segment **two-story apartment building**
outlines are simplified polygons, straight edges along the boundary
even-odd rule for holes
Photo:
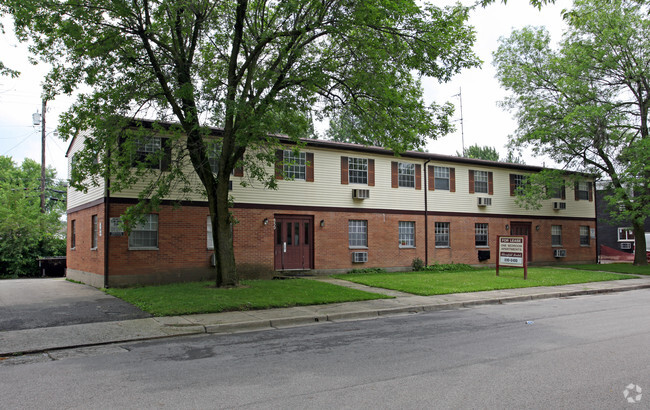
[[[240,186],[247,170],[235,172],[232,178],[233,214],[238,222],[233,227],[235,256],[239,273],[244,278],[268,278],[280,271],[341,272],[356,268],[379,267],[394,270],[408,269],[416,256],[428,264],[439,263],[496,264],[496,235],[516,234],[529,236],[529,260],[534,264],[596,261],[595,227],[596,223],[592,180],[560,189],[538,210],[527,210],[515,204],[515,190],[528,174],[539,172],[541,167],[486,161],[419,152],[407,152],[397,156],[386,149],[320,140],[307,140],[299,155],[295,155],[290,140],[278,137],[287,149],[277,151],[278,162],[288,179],[278,172],[278,190],[270,190],[254,183]],[[68,193],[68,277],[97,286],[122,286],[131,284],[194,280],[210,277],[214,271],[211,265],[213,250],[207,203],[200,195],[185,201],[180,208],[164,202],[157,213],[146,215],[146,222],[134,228],[129,236],[120,231],[117,220],[136,200],[139,188],[109,193],[107,180],[85,193],[70,189]],[[72,141],[67,155],[71,164],[75,152],[82,147],[84,137],[80,135]],[[162,149],[157,137],[142,146],[142,151]]]

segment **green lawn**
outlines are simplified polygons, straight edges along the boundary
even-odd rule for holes
[[[396,290],[409,293],[426,296],[431,295],[469,292],[541,286],[549,286],[634,278],[632,276],[600,272],[571,270],[567,269],[541,268],[528,268],[528,280],[523,280],[523,269],[500,269],[500,277],[496,276],[494,269],[487,270],[483,269],[459,272],[416,272],[361,274],[348,274],[334,275],[334,277],[370,286]]]
[[[569,265],[563,265],[563,267],[569,267],[575,269],[595,271],[602,271],[624,273],[629,274],[646,275],[650,275],[650,266],[635,266],[630,263],[614,263],[610,264],[591,264]]]
[[[322,304],[388,298],[388,296],[360,291],[307,279],[291,279],[287,280],[262,280],[242,281],[242,287],[227,289],[216,289],[213,282],[196,282],[132,288],[116,288],[106,289],[107,293],[122,299],[156,316],[167,316],[241,310],[247,310]]]

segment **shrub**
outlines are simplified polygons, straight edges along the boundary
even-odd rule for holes
[[[417,257],[413,259],[411,265],[414,271],[420,271],[424,269],[425,267],[424,262],[418,257]]]
[[[425,267],[421,270],[432,272],[452,272],[467,271],[471,271],[475,269],[467,264],[454,263],[448,264],[440,264],[434,261],[434,264]]]
[[[385,269],[381,268],[364,268],[360,269],[354,269],[348,272],[348,273],[353,274],[369,274],[382,273],[386,273]]]

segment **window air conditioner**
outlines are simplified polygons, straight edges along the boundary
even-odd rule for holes
[[[565,210],[566,208],[566,203],[564,202],[553,202],[553,209],[556,210]]]
[[[620,245],[620,249],[628,250],[632,249],[632,243],[630,242],[622,242]]]
[[[216,267],[216,254],[214,253],[212,253],[210,257],[210,266],[212,267]]]
[[[354,199],[365,199],[369,198],[369,190],[367,189],[353,189],[352,191],[352,195]]]
[[[555,249],[554,252],[554,257],[558,258],[565,257],[566,257],[566,249]]]
[[[352,255],[353,259],[353,263],[364,263],[368,261],[368,253],[366,252],[353,252]]]
[[[491,206],[492,200],[492,198],[486,197],[478,197],[478,206],[482,206],[480,207],[487,206]]]

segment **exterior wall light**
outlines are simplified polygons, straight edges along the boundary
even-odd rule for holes
[[[320,221],[320,226],[323,227],[325,226],[325,221],[323,220]]]
[[[541,227],[540,225],[536,225],[535,229],[537,230],[535,231],[539,231]]]
[[[265,218],[263,221],[263,223],[265,226],[268,225],[269,221],[268,218]]]
[[[510,226],[507,224],[505,226],[505,230],[508,231],[509,231]]]

